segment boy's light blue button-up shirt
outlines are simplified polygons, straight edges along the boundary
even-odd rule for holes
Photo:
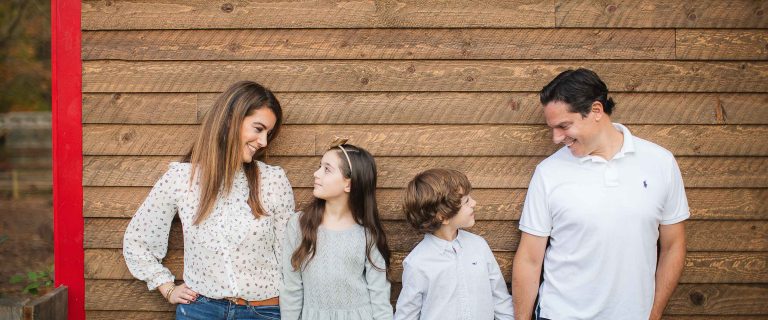
[[[402,289],[396,307],[395,320],[415,319],[430,320],[465,320],[514,319],[512,300],[497,262],[485,240],[481,237],[459,229],[457,238],[452,241],[443,240],[429,233],[403,261]]]

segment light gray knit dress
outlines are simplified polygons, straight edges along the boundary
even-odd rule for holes
[[[300,271],[295,271],[291,266],[291,256],[302,239],[298,220],[300,213],[291,217],[286,230],[283,245],[282,267],[284,284],[280,293],[281,319],[324,320],[350,320],[393,319],[393,311],[390,302],[390,284],[386,277],[385,272],[374,269],[365,255],[365,236],[364,227],[357,225],[345,230],[336,231],[319,227],[317,235],[317,247],[315,257]],[[372,256],[376,266],[384,268],[384,259],[374,245]]]

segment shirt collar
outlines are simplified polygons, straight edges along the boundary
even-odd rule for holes
[[[440,238],[432,234],[426,234],[425,237],[438,251],[441,254],[451,253],[452,254],[463,248],[462,242],[464,241],[464,237],[463,233],[460,229],[456,238],[452,241],[448,241]]]
[[[623,143],[621,149],[614,155],[613,159],[617,159],[625,156],[629,153],[635,153],[634,141],[633,136],[628,128],[623,125],[619,123],[612,123],[615,129],[623,134]],[[602,157],[588,155],[577,159],[582,163],[586,162],[587,160],[591,160],[594,162],[606,162]]]

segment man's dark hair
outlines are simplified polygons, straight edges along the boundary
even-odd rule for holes
[[[561,73],[557,76],[540,91],[540,102],[544,105],[554,101],[564,102],[570,106],[570,112],[578,112],[585,118],[591,111],[591,104],[596,101],[602,103],[604,112],[610,116],[615,106],[614,101],[608,97],[608,90],[606,85],[598,76],[595,72],[582,68],[574,70],[568,70]]]

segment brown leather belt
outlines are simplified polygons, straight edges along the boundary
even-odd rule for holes
[[[279,297],[274,297],[265,300],[251,301],[246,300],[241,298],[223,298],[237,305],[252,306],[274,306],[279,305]]]

